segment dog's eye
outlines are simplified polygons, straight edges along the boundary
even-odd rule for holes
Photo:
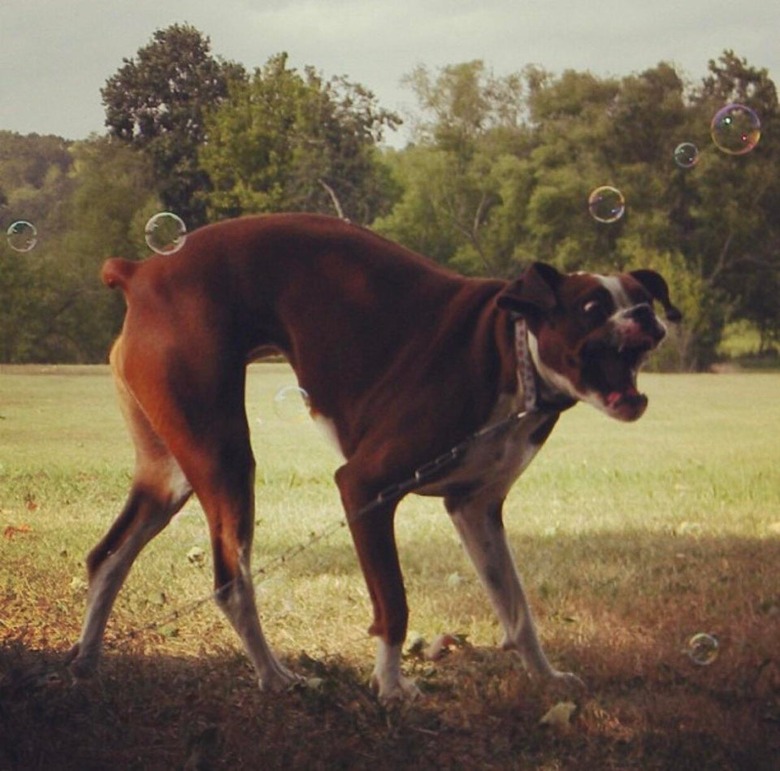
[[[583,312],[590,324],[600,324],[607,320],[609,316],[609,312],[601,302],[597,300],[591,300],[584,303],[582,307]]]

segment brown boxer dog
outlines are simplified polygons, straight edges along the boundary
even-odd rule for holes
[[[267,646],[256,608],[250,561],[254,519],[254,462],[245,410],[246,364],[271,351],[284,353],[309,397],[312,415],[332,429],[345,460],[335,476],[373,607],[371,633],[379,639],[372,684],[383,702],[416,694],[415,686],[402,675],[400,664],[408,612],[393,530],[394,509],[407,490],[441,496],[493,604],[505,634],[504,647],[518,650],[532,674],[573,686],[581,681],[552,667],[540,647],[529,607],[503,531],[502,505],[511,486],[543,444],[563,410],[582,400],[621,421],[637,420],[648,403],[635,384],[640,365],[666,334],[652,307],[657,300],[672,321],[680,318],[661,275],[645,269],[619,275],[563,274],[546,264],[533,264],[515,282],[461,277],[363,228],[324,215],[287,214],[243,218],[207,226],[189,235],[180,252],[137,263],[111,258],[102,269],[103,282],[124,292],[128,314],[110,357],[120,399],[136,449],[136,467],[127,503],[116,521],[88,558],[89,587],[86,616],[80,640],[71,653],[71,670],[78,678],[94,671],[110,609],[135,558],[195,491],[207,516],[213,550],[217,602],[241,638],[263,688],[280,689],[297,681]]]

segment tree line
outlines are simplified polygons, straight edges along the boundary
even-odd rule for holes
[[[251,72],[212,53],[209,39],[191,25],[174,25],[159,32],[107,80],[102,92],[107,132],[81,141],[0,131],[0,225],[5,230],[20,219],[35,224],[38,239],[30,251],[17,251],[0,242],[0,362],[102,362],[123,315],[122,299],[100,287],[96,274],[107,255],[145,259],[144,224],[152,214],[166,209],[180,215],[190,230],[211,221],[257,212],[314,211],[350,218],[466,274],[512,277],[532,260],[545,260],[567,270],[615,270],[650,266],[666,275],[687,318],[664,353],[666,368],[703,369],[713,362],[727,322],[744,319],[760,331],[762,347],[772,348],[780,335],[780,183],[777,92],[769,75],[728,50],[709,63],[707,77],[691,84],[667,62],[639,74],[604,78],[570,70],[556,76],[535,65],[497,77],[482,60],[456,64],[434,71],[418,66],[404,80],[418,100],[409,131],[412,140],[401,150],[388,147],[384,140],[402,124],[401,116],[380,106],[371,91],[345,77],[327,78],[314,68],[293,69],[284,53]],[[713,114],[729,103],[745,104],[760,118],[761,137],[754,149],[739,155],[720,151],[709,136]],[[588,211],[589,192],[605,184],[620,190],[626,210],[611,223],[595,220]],[[694,156],[681,163],[673,155],[681,142],[695,146]]]

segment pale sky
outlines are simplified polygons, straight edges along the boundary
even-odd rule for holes
[[[57,135],[76,140],[104,131],[104,112],[99,91],[107,79],[151,40],[153,32],[175,23],[190,23],[211,40],[212,54],[239,62],[250,71],[278,52],[287,51],[293,67],[313,66],[325,76],[344,75],[372,90],[383,107],[403,113],[415,109],[414,95],[399,82],[419,63],[435,72],[436,68],[481,58],[497,76],[520,71],[526,64],[537,64],[557,74],[568,68],[601,76],[622,76],[638,73],[665,60],[675,65],[680,73],[697,82],[706,74],[708,61],[730,48],[757,68],[765,68],[780,88],[780,0],[733,2],[721,0],[419,0],[0,0],[0,130]],[[403,134],[390,142],[403,145]]]

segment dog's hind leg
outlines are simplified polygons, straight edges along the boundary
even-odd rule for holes
[[[243,428],[237,427],[210,446],[217,448],[215,458],[222,457],[206,476],[198,472],[195,489],[208,517],[214,558],[216,601],[239,636],[256,671],[261,689],[277,691],[302,681],[279,662],[265,639],[257,609],[250,560],[254,526],[254,464],[249,441],[248,429],[244,422]]]
[[[517,650],[530,673],[549,681],[556,681],[567,687],[583,688],[582,682],[573,674],[558,671],[550,664],[541,647],[529,605],[506,538],[502,515],[503,499],[476,499],[460,500],[446,499],[445,504],[465,548],[485,588],[504,630],[503,648]]]
[[[130,384],[135,395],[153,424],[155,430],[175,458],[202,505],[208,521],[213,552],[215,596],[217,603],[241,639],[248,655],[258,674],[261,687],[272,690],[284,688],[299,680],[276,659],[266,641],[257,612],[250,562],[254,525],[254,462],[245,410],[245,374],[243,361],[236,361],[231,351],[205,353],[201,350],[166,352],[160,355],[137,346],[134,351]]]
[[[120,403],[135,444],[136,454],[136,466],[131,489],[123,510],[106,535],[90,553],[87,559],[88,579],[87,610],[79,641],[70,652],[71,670],[75,677],[87,677],[93,673],[98,661],[103,633],[116,597],[124,582],[135,559],[146,544],[163,529],[191,494],[191,488],[180,467],[152,427],[116,370],[115,356],[119,348],[119,343],[112,354]]]

